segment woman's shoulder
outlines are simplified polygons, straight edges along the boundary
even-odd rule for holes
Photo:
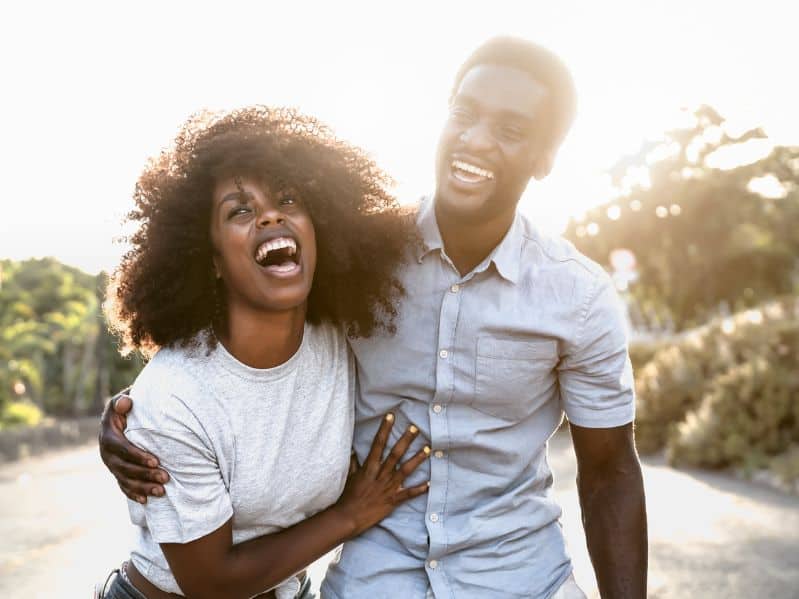
[[[208,392],[205,383],[212,374],[208,370],[208,356],[206,347],[176,347],[162,347],[144,367],[131,388],[130,394],[134,403],[134,410],[130,413],[134,418],[134,424],[145,427],[157,426],[165,426],[169,423],[181,423],[186,426],[192,426],[193,421],[202,420],[202,413],[214,408],[214,402],[208,402],[204,396]]]
[[[345,332],[342,326],[333,324],[326,322],[318,324],[308,324],[306,327],[306,333],[309,337],[308,342],[309,347],[316,354],[325,354],[329,357],[335,358],[345,358],[348,354],[349,348]]]

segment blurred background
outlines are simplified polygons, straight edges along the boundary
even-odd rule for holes
[[[796,4],[784,0],[753,3],[607,0],[603,2],[435,2],[155,3],[46,2],[6,3],[0,8],[2,201],[0,205],[0,570],[0,594],[5,597],[87,596],[90,585],[125,557],[130,541],[125,501],[95,455],[96,419],[107,396],[133,381],[143,362],[120,358],[102,320],[103,283],[125,250],[123,222],[136,178],[149,157],[168,144],[182,121],[193,111],[258,103],[295,106],[329,123],[340,136],[365,148],[395,178],[397,198],[408,204],[432,189],[434,152],[454,72],[471,50],[493,34],[514,34],[533,40],[559,53],[573,71],[579,93],[579,115],[548,180],[531,184],[520,206],[544,230],[563,235],[612,274],[627,307],[637,390],[637,444],[643,456],[650,515],[650,597],[798,597],[799,589],[799,360],[799,86],[794,75]],[[568,435],[553,438],[552,459],[579,582],[596,597],[595,584],[582,537]]]

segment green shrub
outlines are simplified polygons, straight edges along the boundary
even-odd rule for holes
[[[683,432],[678,432],[678,427],[691,413],[696,412],[712,393],[721,394],[721,375],[744,377],[744,373],[734,374],[737,367],[767,356],[785,366],[779,367],[789,371],[798,369],[795,363],[799,350],[794,339],[799,328],[799,302],[795,297],[767,303],[758,309],[745,311],[726,319],[719,319],[703,327],[687,332],[658,351],[650,362],[638,370],[636,377],[637,400],[636,439],[640,452],[647,453],[663,449],[669,440],[691,436],[683,426]],[[716,399],[710,405],[722,400]]]
[[[667,451],[668,460],[673,464],[714,467],[741,466],[748,470],[767,467],[771,457],[783,453],[794,443],[799,441],[799,373],[774,354],[766,354],[734,367],[714,380],[698,408],[688,413],[685,419],[671,431]],[[799,326],[791,331],[793,337],[799,338]]]
[[[652,360],[656,354],[666,343],[662,341],[639,341],[631,342],[629,348],[629,354],[634,371],[637,372]]]
[[[13,401],[4,405],[0,411],[0,429],[15,426],[35,426],[42,420],[43,415],[40,409],[35,405],[27,401]]]

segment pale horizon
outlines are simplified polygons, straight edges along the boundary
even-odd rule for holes
[[[603,171],[623,155],[634,152],[645,139],[658,136],[678,117],[679,109],[708,103],[741,129],[762,126],[775,145],[799,144],[799,124],[793,113],[799,99],[788,62],[789,44],[798,11],[791,3],[771,2],[739,7],[713,2],[638,3],[618,0],[601,4],[562,1],[556,5],[496,2],[489,7],[470,2],[406,3],[389,7],[348,2],[334,5],[308,2],[270,7],[240,2],[226,3],[223,12],[206,3],[138,3],[130,10],[98,2],[55,3],[35,2],[0,9],[0,46],[6,58],[1,117],[6,195],[0,214],[0,258],[21,259],[50,256],[91,273],[113,268],[125,248],[111,241],[122,234],[121,218],[130,208],[133,185],[146,160],[166,145],[189,113],[204,108],[230,108],[254,103],[294,106],[332,126],[339,136],[366,149],[398,183],[394,191],[404,204],[431,190],[433,155],[454,73],[471,50],[493,35],[508,34],[532,39],[559,54],[573,71],[579,94],[579,116],[557,159],[554,171],[544,182],[531,182],[520,208],[544,229],[559,234],[569,219],[612,197]]]

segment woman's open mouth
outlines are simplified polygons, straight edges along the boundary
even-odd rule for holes
[[[296,241],[292,237],[283,236],[266,241],[258,246],[255,252],[255,260],[260,267],[268,273],[283,276],[290,276],[299,273],[301,268],[298,254]]]

